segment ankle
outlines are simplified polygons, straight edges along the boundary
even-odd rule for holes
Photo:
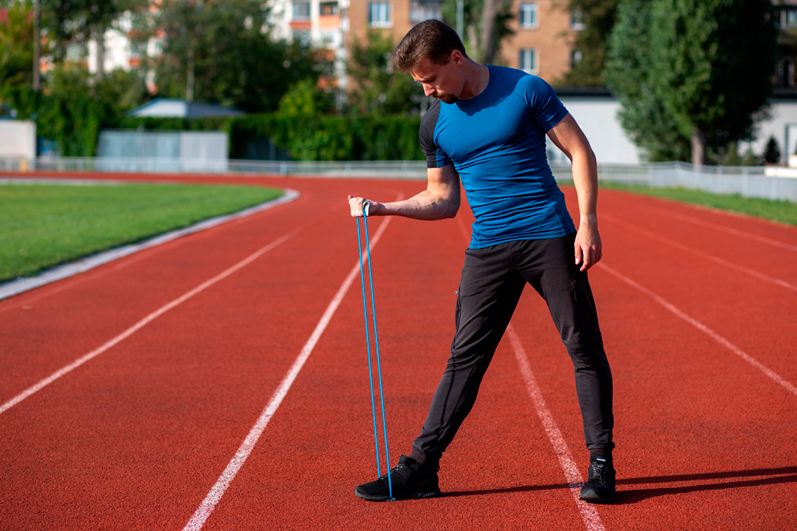
[[[408,457],[419,464],[421,469],[426,470],[435,471],[439,470],[439,462],[441,455],[426,454],[414,448]]]

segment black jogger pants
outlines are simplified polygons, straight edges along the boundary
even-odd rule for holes
[[[475,402],[481,381],[514,311],[526,283],[530,284],[546,301],[555,324],[574,365],[577,394],[581,411],[587,448],[592,451],[610,451],[613,447],[612,376],[604,350],[595,307],[586,272],[580,272],[574,261],[574,233],[560,238],[541,240],[524,240],[509,242],[482,249],[467,249],[456,306],[456,329],[447,366],[432,401],[427,419],[420,435],[414,442],[411,457],[435,466]]]

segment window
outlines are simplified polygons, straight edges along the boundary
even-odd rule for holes
[[[583,30],[585,26],[584,21],[584,14],[582,9],[576,7],[571,13],[571,21],[570,23],[571,29],[578,30]]]
[[[576,49],[571,51],[570,58],[570,67],[573,68],[582,60],[583,55],[581,50]]]
[[[538,65],[537,53],[536,49],[520,49],[519,54],[519,69],[520,69],[529,73],[536,73]]]
[[[416,23],[432,19],[442,20],[441,7],[443,2],[437,1],[411,1],[410,22]]]
[[[319,31],[319,42],[320,46],[327,48],[335,49],[340,47],[341,41],[340,35],[342,34],[338,31],[332,30]]]
[[[371,27],[379,27],[386,28],[392,26],[390,16],[390,2],[369,2],[368,7],[368,22]]]
[[[298,42],[305,46],[309,46],[311,42],[311,32],[306,30],[292,30],[291,34],[293,42]]]
[[[529,29],[538,28],[537,11],[537,2],[522,2],[520,5],[519,22],[521,28]]]
[[[334,16],[339,14],[338,2],[319,2],[319,16]]]
[[[793,7],[782,7],[780,11],[780,28],[785,29],[797,27],[797,8]]]
[[[306,1],[293,1],[293,20],[310,20],[310,2]]]

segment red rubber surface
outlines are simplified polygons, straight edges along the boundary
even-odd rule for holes
[[[297,233],[260,257],[143,326],[132,335],[0,414],[0,529],[183,529],[210,491],[265,408],[357,260],[356,225],[345,201],[348,192],[385,200],[417,193],[423,182],[168,176],[137,176],[143,180],[245,183],[297,189],[303,197],[288,204],[132,255],[83,274],[0,302],[0,403],[4,403],[61,368],[101,346],[172,301],[285,235]],[[604,261],[589,273],[615,378],[617,505],[595,507],[604,529],[794,529],[797,518],[797,395],[739,355],[745,353],[793,387],[797,384],[797,228],[604,189],[599,198]],[[356,278],[263,434],[204,525],[208,529],[585,529],[585,525],[522,377],[509,340],[501,344],[483,384],[477,405],[443,459],[440,480],[445,496],[434,500],[372,503],[354,497],[354,485],[376,478],[360,282]],[[373,252],[377,311],[392,463],[410,451],[447,358],[458,278],[471,217],[465,206],[457,219],[432,223],[393,218]],[[584,477],[587,461],[570,363],[540,298],[528,289],[513,320],[548,409]],[[572,214],[578,219],[574,190],[564,188]],[[372,236],[385,219],[371,219]]]

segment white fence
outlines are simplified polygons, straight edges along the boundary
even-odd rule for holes
[[[171,173],[176,172],[208,172],[221,173],[226,172],[228,168],[228,133],[213,131],[150,131],[102,130],[99,135],[96,158],[93,163],[94,171]]]
[[[304,176],[338,178],[373,178],[424,179],[426,175],[425,161],[382,161],[318,162],[230,160],[222,167],[209,163],[201,165],[196,161],[172,160],[160,158],[40,158],[34,160],[14,158],[0,159],[0,172],[4,169],[10,172],[36,170],[38,174],[50,172],[119,172],[196,173],[243,175]],[[599,179],[660,187],[682,187],[724,194],[739,194],[746,197],[787,200],[797,203],[797,178],[781,176],[765,175],[765,167],[734,167],[696,166],[680,162],[637,165],[599,165]],[[554,165],[552,169],[558,181],[573,181],[570,165]]]

